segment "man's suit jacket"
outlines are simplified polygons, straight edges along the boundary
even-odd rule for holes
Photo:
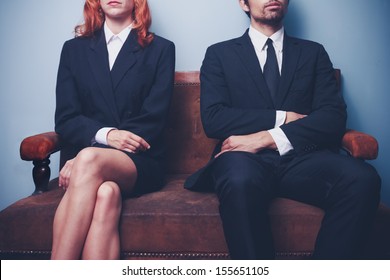
[[[322,45],[313,42],[290,37],[285,34],[284,38],[282,67],[280,84],[276,102],[274,104],[265,82],[257,56],[247,31],[242,37],[216,44],[208,48],[201,70],[201,116],[204,129],[208,137],[218,139],[222,141],[232,135],[245,135],[274,128],[276,115],[276,110],[291,111],[309,116],[288,124],[284,124],[280,127],[291,143],[297,156],[320,149],[338,149],[341,138],[345,131],[346,115],[345,105],[339,93],[332,64]],[[185,185],[188,188],[196,188],[198,180],[207,171],[207,166],[188,179]],[[220,152],[220,145],[217,145],[214,154]]]
[[[111,72],[109,68],[108,55],[104,32],[102,28],[93,38],[75,38],[66,42],[63,47],[57,78],[56,97],[55,129],[64,141],[80,149],[91,145],[97,131],[103,127],[115,127],[122,130],[128,130],[144,138],[153,147],[145,153],[154,157],[161,157],[163,150],[162,132],[166,122],[168,109],[173,89],[175,58],[175,49],[173,43],[155,35],[151,44],[144,48],[138,44],[136,31],[132,30],[119,53]]]

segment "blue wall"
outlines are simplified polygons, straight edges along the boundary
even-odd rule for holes
[[[32,1],[15,0],[0,2],[0,133],[0,209],[21,198],[30,194],[33,189],[31,174],[32,164],[19,159],[19,144],[24,137],[53,129],[54,100],[55,81],[61,48],[64,41],[73,37],[73,26],[82,21],[82,12],[83,0],[54,1],[50,0]],[[353,0],[329,0],[325,1],[295,0],[290,3],[290,10],[285,22],[288,34],[321,42],[327,50],[335,66],[342,69],[343,79],[343,92],[348,104],[349,127],[370,133],[378,139],[380,146],[380,154],[377,160],[370,162],[377,168],[383,179],[382,200],[390,206],[390,173],[385,160],[390,157],[390,145],[385,145],[390,139],[389,119],[390,91],[389,75],[390,59],[386,49],[390,44],[390,19],[390,0],[357,1]],[[207,46],[213,43],[241,35],[248,26],[248,19],[238,5],[238,0],[149,0],[153,16],[153,31],[175,42],[177,50],[177,70],[199,70]],[[52,177],[58,176],[58,155],[52,157]]]

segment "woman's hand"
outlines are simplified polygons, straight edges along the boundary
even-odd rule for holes
[[[72,159],[67,161],[61,170],[59,176],[59,187],[60,187],[66,190],[68,188],[71,174],[73,166],[74,160],[75,159]]]
[[[149,149],[150,149],[150,145],[142,138],[139,136],[135,134],[125,130],[120,130],[114,129],[110,131],[109,132],[107,136],[107,141],[108,145],[117,149],[132,153],[135,153],[145,151]]]

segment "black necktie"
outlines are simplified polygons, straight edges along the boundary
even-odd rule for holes
[[[280,77],[279,69],[277,60],[275,50],[273,46],[273,42],[269,37],[266,43],[268,47],[267,48],[267,57],[263,72],[264,77],[272,98],[275,105],[276,95],[278,90]]]

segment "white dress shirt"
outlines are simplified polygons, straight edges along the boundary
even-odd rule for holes
[[[108,28],[106,21],[104,24],[105,41],[106,40],[109,59],[109,66],[110,70],[111,70],[120,51],[123,45],[130,33],[133,25],[130,25],[117,34],[115,34]],[[94,142],[102,144],[107,145],[107,136],[110,131],[117,128],[111,127],[104,127],[99,130],[95,135]]]
[[[132,27],[132,25],[130,25],[122,30],[120,33],[116,34],[113,33],[109,28],[106,22],[104,24],[104,30],[107,46],[109,57],[109,62],[110,70],[111,70],[120,51],[123,45],[131,31]]]
[[[282,69],[283,51],[284,29],[283,27],[275,33],[270,37],[268,37],[251,26],[250,25],[249,32],[249,36],[253,45],[262,70],[263,70],[266,62],[267,56],[267,46],[266,42],[268,38],[272,39],[278,63],[280,75]],[[275,125],[273,129],[268,130],[276,144],[278,151],[280,155],[284,155],[293,149],[292,145],[285,134],[280,127],[285,122],[286,118],[286,111],[276,110],[276,118]]]

